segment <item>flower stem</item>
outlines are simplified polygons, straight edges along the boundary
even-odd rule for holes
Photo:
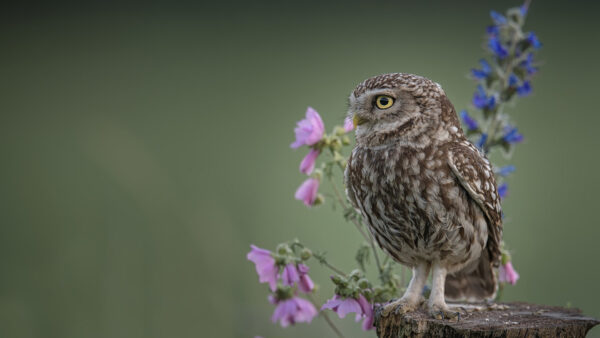
[[[319,311],[319,312],[330,327],[336,334],[339,338],[344,338],[344,336],[329,317],[329,315],[324,311]],[[315,299],[312,294],[309,294],[308,296],[310,300],[316,308],[320,309],[320,307]]]
[[[344,276],[347,274],[345,273],[339,269],[335,267],[329,263],[325,261],[322,261],[321,264],[322,264],[330,269],[336,273],[340,275]]]

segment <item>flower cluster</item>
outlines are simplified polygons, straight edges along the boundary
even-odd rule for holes
[[[364,276],[363,272],[359,270],[355,270],[346,277],[337,275],[330,277],[336,286],[334,297],[328,300],[322,307],[322,309],[330,309],[337,313],[340,318],[344,318],[349,313],[355,313],[355,321],[363,320],[362,327],[365,331],[373,328],[374,315],[373,306],[369,300],[376,298],[371,284]]]
[[[359,268],[349,273],[345,273],[328,262],[323,253],[313,252],[297,240],[291,242],[279,244],[274,252],[253,246],[246,257],[255,264],[260,283],[267,283],[270,290],[269,301],[276,306],[272,318],[272,322],[278,322],[284,327],[300,322],[311,322],[316,315],[322,315],[337,334],[341,336],[339,331],[327,316],[327,311],[333,311],[341,318],[354,312],[356,321],[362,320],[362,329],[373,329],[374,306],[389,301],[405,287],[404,270],[391,259],[380,260],[374,241],[362,223],[361,216],[353,208],[337,186],[334,173],[335,169],[344,170],[348,159],[341,152],[351,144],[347,134],[353,130],[353,121],[346,119],[342,126],[334,126],[332,133],[327,133],[322,119],[317,111],[309,107],[304,117],[295,128],[295,140],[290,146],[295,149],[306,146],[308,151],[299,166],[299,171],[308,177],[296,190],[295,197],[309,207],[324,203],[324,196],[319,193],[320,184],[325,180],[331,185],[334,201],[332,205],[342,211],[345,220],[354,225],[364,240],[354,257]],[[533,57],[542,45],[535,33],[522,31],[528,9],[528,2],[523,6],[510,9],[504,14],[493,11],[490,14],[493,24],[486,29],[486,49],[489,53],[488,57],[479,61],[479,67],[471,70],[472,78],[477,82],[472,101],[473,109],[479,113],[475,115],[464,109],[459,115],[464,125],[467,136],[485,154],[498,147],[509,155],[514,146],[525,139],[504,111],[507,103],[532,94],[532,77],[539,71]],[[334,295],[319,308],[311,295],[316,288],[308,273],[309,268],[306,262],[310,259],[315,259],[323,266],[335,272],[331,279],[335,286]],[[515,284],[520,277],[512,265],[510,253],[501,242],[502,261],[498,271],[501,293],[504,283]],[[500,198],[505,199],[509,193],[506,178],[515,171],[515,165],[494,166]],[[378,274],[377,282],[373,283],[366,278],[367,266],[373,262]],[[401,272],[401,278],[395,272],[398,268]]]
[[[312,293],[315,287],[314,283],[308,274],[309,268],[303,262],[311,257],[312,253],[307,249],[301,249],[299,256],[288,244],[280,244],[276,253],[251,245],[251,249],[246,258],[255,264],[260,283],[268,283],[272,293],[269,296],[269,301],[276,306],[272,319],[273,323],[279,321],[282,327],[286,327],[297,322],[310,322],[318,314],[315,306],[309,301],[298,296],[298,291],[308,294]],[[294,241],[293,246],[297,246],[300,244]]]
[[[349,297],[345,298],[336,294],[333,298],[327,301],[322,307],[322,309],[330,309],[337,313],[340,318],[344,318],[349,313],[356,313],[355,320],[357,322],[362,318],[364,318],[362,326],[363,330],[369,330],[373,328],[374,315],[372,306],[362,294],[359,294],[358,298]]]
[[[324,199],[318,192],[322,174],[322,170],[315,171],[315,164],[318,157],[325,148],[329,149],[333,154],[338,156],[338,159],[342,157],[339,151],[342,145],[346,145],[350,144],[350,140],[345,134],[353,130],[354,126],[351,120],[346,119],[343,127],[336,127],[331,135],[326,135],[324,124],[321,117],[317,111],[309,106],[304,119],[297,122],[297,127],[294,129],[296,140],[289,146],[295,149],[304,146],[308,146],[309,151],[300,164],[300,172],[310,176],[300,185],[295,194],[295,198],[301,201],[307,206],[311,206],[323,203]]]

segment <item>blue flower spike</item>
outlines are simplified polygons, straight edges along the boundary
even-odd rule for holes
[[[498,185],[498,193],[501,199],[504,199],[508,194],[508,186],[506,183],[502,183],[499,187]]]
[[[517,88],[517,92],[519,96],[523,97],[527,96],[532,92],[532,88],[530,82],[531,81],[524,81],[522,85],[518,87]]]
[[[463,109],[460,113],[460,116],[464,124],[467,126],[468,130],[473,131],[477,130],[479,126],[477,121],[469,115],[467,111]]]
[[[527,56],[527,57],[520,65],[524,67],[525,67],[527,74],[532,75],[537,72],[538,69],[537,68],[533,66],[534,62],[533,57],[533,53],[529,53]]]
[[[502,44],[500,40],[497,36],[493,36],[489,39],[488,43],[488,47],[498,58],[503,59],[507,57],[508,55],[508,51]]]
[[[495,96],[492,96],[488,97],[483,87],[484,86],[478,85],[477,90],[474,94],[473,97],[472,102],[474,106],[480,109],[485,109],[492,110],[495,108],[496,104],[496,100]]]
[[[480,150],[483,150],[483,148],[487,140],[488,136],[486,133],[482,133],[480,138],[476,145]]]
[[[514,165],[508,165],[501,167],[497,172],[497,174],[501,176],[506,177],[515,171],[516,169]]]
[[[537,35],[533,32],[529,32],[526,37],[526,40],[530,43],[532,47],[536,50],[540,49],[542,46],[542,44],[537,37]]]
[[[487,79],[490,75],[492,71],[492,69],[490,65],[485,59],[481,59],[479,62],[481,66],[481,69],[472,69],[471,72],[474,78],[478,80],[480,80]]]
[[[519,82],[519,78],[513,73],[511,73],[511,75],[509,77],[509,81],[508,83],[509,87],[517,87],[517,86]]]
[[[523,135],[518,133],[518,129],[517,128],[510,125],[508,125],[504,127],[504,133],[503,140],[509,144],[513,144],[522,142],[524,138]]]
[[[497,12],[492,10],[490,13],[490,16],[496,25],[504,25],[508,22],[507,21],[506,17],[501,14]]]

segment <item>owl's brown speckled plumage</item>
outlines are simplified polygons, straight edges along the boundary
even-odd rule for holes
[[[413,310],[421,301],[421,291],[431,268],[433,272],[432,290],[428,305],[431,314],[450,315],[444,298],[477,301],[494,297],[497,285],[493,267],[499,262],[502,227],[500,202],[491,165],[482,153],[467,140],[462,131],[454,108],[439,85],[423,77],[408,74],[394,73],[373,77],[358,85],[351,95],[349,112],[360,124],[356,130],[356,146],[352,151],[345,174],[346,192],[353,206],[359,211],[379,245],[397,261],[413,268],[413,277],[404,296],[392,305],[396,311],[404,312]],[[374,101],[380,94],[393,99],[391,107],[384,109],[377,108]],[[388,305],[385,315],[392,309]]]

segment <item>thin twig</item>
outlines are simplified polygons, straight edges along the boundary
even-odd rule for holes
[[[333,331],[335,332],[338,337],[343,338],[345,337],[342,333],[336,326],[325,311],[320,311],[320,313]],[[315,299],[312,294],[309,294],[308,297],[315,307],[320,309],[320,307]]]
[[[335,267],[326,261],[322,260],[324,261],[320,261],[321,264],[327,267],[336,273],[340,275],[344,276],[347,274],[345,273],[339,269]]]

